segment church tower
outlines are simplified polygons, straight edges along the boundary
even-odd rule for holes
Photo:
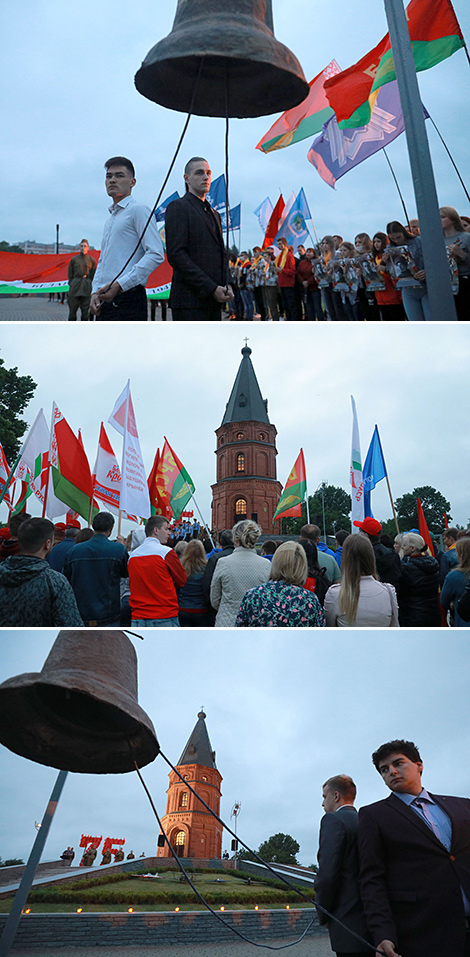
[[[177,765],[177,769],[184,779],[183,782],[172,770],[169,775],[169,784],[166,814],[162,819],[162,826],[171,844],[178,856],[196,859],[206,859],[221,858],[222,850],[222,835],[223,827],[185,785],[185,780],[216,814],[220,814],[221,783],[222,779],[215,762],[215,753],[212,749],[205,722],[206,715],[202,709],[198,714],[198,719]],[[167,858],[172,856],[166,843],[157,849],[157,857]]]
[[[246,345],[241,351],[243,357],[227,404],[221,426],[216,430],[217,442],[216,454],[217,460],[216,482],[212,487],[213,494],[212,511],[212,526],[219,532],[225,528],[232,528],[235,523],[247,517],[259,523],[264,534],[274,534],[272,520],[283,488],[276,478],[276,427],[268,421],[267,400],[263,399],[250,357],[252,350]]]

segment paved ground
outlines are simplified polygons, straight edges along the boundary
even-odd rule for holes
[[[48,298],[25,296],[17,298],[11,298],[0,295],[0,322],[43,321],[51,321],[62,322],[68,320],[68,305],[57,302],[49,302]],[[161,309],[157,305],[155,316],[155,321],[161,321]],[[171,311],[167,310],[168,321],[171,321]],[[148,308],[148,317],[150,320],[150,302]]]
[[[154,945],[146,947],[125,947],[61,948],[44,950],[40,948],[22,949],[12,948],[12,957],[50,957],[55,954],[59,957],[106,957],[144,957],[152,955],[156,957],[257,957],[275,955],[276,951],[235,940],[233,943],[195,944],[165,946]],[[285,948],[290,941],[285,939],[266,941],[275,948],[284,947],[280,954],[295,957],[334,957],[329,945],[329,939],[327,933],[304,938],[299,944]]]

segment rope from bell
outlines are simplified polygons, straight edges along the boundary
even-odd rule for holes
[[[326,915],[354,937],[373,953],[377,953],[385,957],[384,953],[348,927],[338,918],[292,883],[286,876],[281,873],[277,872],[243,841],[215,812],[194,789],[191,785],[180,773],[160,750],[159,754],[170,768],[213,817],[221,824],[224,829],[238,841],[268,870],[272,873],[274,877],[287,885],[292,891]],[[134,761],[135,767],[163,834],[173,856],[196,894],[210,912],[239,936],[246,940],[249,940],[229,924],[214,911],[194,886],[170,843],[164,830],[154,804],[135,760]],[[277,947],[253,941],[248,941],[255,945],[273,950],[282,950],[301,941],[312,925],[312,919],[303,933],[296,941]]]
[[[109,284],[104,288],[106,293],[115,281],[120,277],[134,256],[138,249],[155,212],[160,203],[162,195],[172,171],[184,139],[187,130],[194,106],[195,98],[199,83],[205,58],[206,57],[202,57],[200,62],[198,74],[192,95],[189,111],[173,157],[159,193],[142,232],[133,251],[121,269]]]

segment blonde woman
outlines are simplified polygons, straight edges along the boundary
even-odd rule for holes
[[[451,626],[458,627],[468,627],[468,622],[461,618],[458,612],[457,607],[459,600],[465,592],[466,585],[470,580],[470,537],[466,536],[457,540],[456,545],[456,551],[459,562],[457,566],[448,572],[441,590],[440,601],[448,616],[448,622]]]
[[[271,568],[269,560],[258,555],[254,549],[262,532],[261,527],[255,522],[246,519],[237,523],[232,529],[234,548],[233,554],[218,560],[211,583],[210,596],[211,604],[217,611],[215,623],[216,627],[233,627],[244,595],[251,588],[268,580]]]
[[[369,539],[361,534],[351,534],[344,540],[341,561],[341,582],[332,585],[325,596],[324,607],[327,626],[346,627],[353,626],[360,627],[398,627],[398,606],[395,588],[391,584],[378,581],[374,552]]]
[[[187,543],[181,558],[181,562],[186,572],[187,578],[186,584],[181,587],[178,594],[178,616],[181,627],[206,627],[210,625],[212,618],[210,609],[206,605],[203,597],[202,584],[203,573],[207,564],[207,557],[201,541],[194,539]]]
[[[305,550],[298,542],[285,542],[278,547],[274,553],[271,564],[270,581],[249,590],[242,600],[236,623],[237,627],[324,627],[325,619],[321,606],[316,596],[304,588],[308,572],[308,565]]]

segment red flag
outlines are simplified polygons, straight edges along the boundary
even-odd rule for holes
[[[445,511],[443,514],[446,528],[449,528],[448,520]]]
[[[273,245],[276,236],[279,230],[279,226],[285,206],[285,204],[281,193],[280,196],[274,208],[269,221],[262,247],[263,249]]]
[[[434,557],[434,549],[432,541],[425,518],[424,513],[421,502],[419,498],[417,498],[418,521],[419,525],[419,532],[422,537],[427,545],[430,552]]]
[[[170,504],[170,492],[166,489],[161,469],[162,459],[159,449],[157,448],[151,472],[148,477],[148,484],[152,515],[160,514],[170,519],[173,513]]]

